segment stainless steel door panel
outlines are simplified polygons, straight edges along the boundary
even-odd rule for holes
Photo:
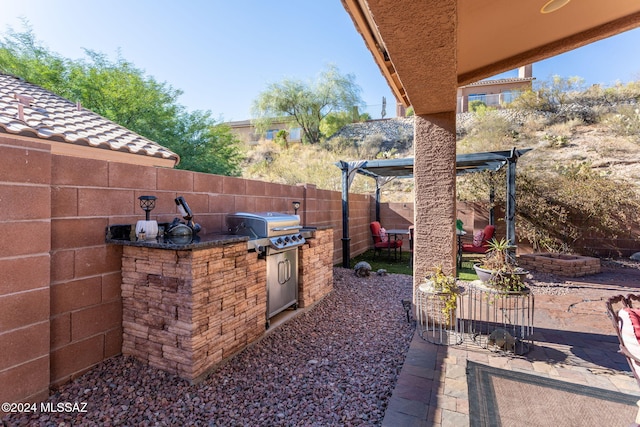
[[[297,273],[297,261],[298,251],[295,247],[294,249],[276,253],[271,253],[266,257],[267,265],[267,309],[269,318],[289,307],[297,303],[298,292]]]

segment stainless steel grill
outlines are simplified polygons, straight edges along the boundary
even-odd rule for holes
[[[301,228],[299,216],[275,212],[249,213],[240,212],[227,216],[227,225],[230,233],[249,237],[248,250],[255,250],[266,260],[267,284],[267,303],[266,326],[269,327],[269,319],[284,310],[290,307],[297,309],[298,299],[298,246],[305,244],[305,239],[300,232]]]

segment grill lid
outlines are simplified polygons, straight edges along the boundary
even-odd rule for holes
[[[299,232],[301,228],[299,216],[274,212],[248,213],[244,212],[240,212],[227,216],[227,224],[229,231],[233,234],[248,236],[251,239],[267,238],[287,235]]]

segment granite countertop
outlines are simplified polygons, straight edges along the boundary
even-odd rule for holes
[[[181,236],[172,238],[166,236],[143,240],[138,240],[135,236],[135,225],[112,225],[107,227],[106,234],[106,243],[119,245],[162,249],[173,250],[183,250],[202,249],[249,241],[249,237],[245,236],[216,233],[205,234],[186,237]],[[322,230],[331,229],[331,226],[303,226],[300,232],[307,235],[304,237],[313,238],[315,230]],[[168,224],[159,224],[164,227]]]
[[[106,243],[119,245],[173,250],[182,250],[203,249],[237,243],[246,242],[250,239],[245,236],[213,233],[184,237],[183,236],[172,238],[166,236],[143,240],[139,240],[135,237],[135,233],[131,233],[131,225],[115,225],[107,228],[106,239]]]

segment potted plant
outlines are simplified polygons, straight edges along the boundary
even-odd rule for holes
[[[457,305],[457,299],[460,292],[460,288],[457,283],[456,278],[448,275],[444,273],[441,266],[437,266],[433,270],[426,278],[421,290],[438,298],[441,302],[442,317],[444,325],[450,325],[455,324],[455,316]]]
[[[524,281],[528,271],[518,267],[514,257],[511,255],[510,250],[514,248],[505,238],[497,241],[495,238],[489,241],[489,247],[485,259],[480,263],[474,264],[474,268],[479,279],[488,285],[506,292],[520,292],[526,288]]]

